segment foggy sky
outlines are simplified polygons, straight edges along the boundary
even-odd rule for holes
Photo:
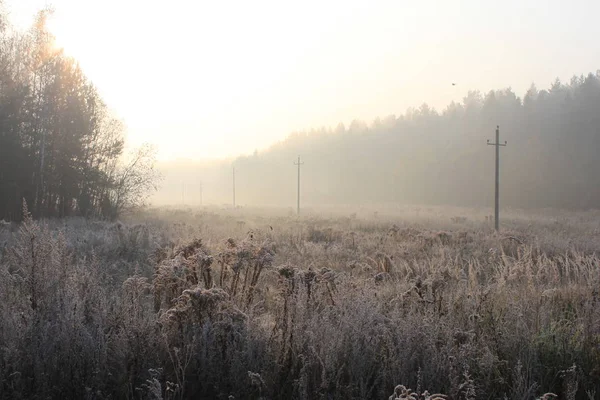
[[[600,162],[597,156],[600,142],[600,70],[592,73],[577,75],[564,82],[557,80],[547,87],[532,86],[522,95],[506,88],[483,93],[474,90],[459,102],[451,103],[441,112],[424,105],[399,116],[390,115],[370,123],[356,120],[347,126],[341,124],[334,128],[300,131],[266,150],[222,162],[202,165],[192,162],[163,164],[166,173],[163,189],[153,198],[156,203],[199,205],[199,184],[203,183],[204,204],[232,204],[232,165],[236,167],[236,201],[238,205],[295,206],[297,193],[297,170],[294,162],[300,154],[304,163],[301,170],[301,202],[309,206],[332,205],[420,204],[492,207],[494,199],[494,152],[487,140],[495,141],[495,127],[500,124],[500,141],[508,140],[508,146],[501,148],[500,175],[500,198],[502,207],[600,209]]]
[[[107,102],[129,127],[129,144],[133,146],[147,141],[157,144],[163,161],[182,157],[196,159],[231,157],[267,148],[293,131],[336,125],[358,119],[369,122],[389,114],[402,115],[408,107],[417,107],[424,102],[439,109],[466,96],[469,90],[488,91],[509,86],[522,95],[532,82],[546,88],[556,77],[566,81],[573,75],[596,70],[600,64],[597,42],[600,32],[596,19],[600,12],[600,3],[592,1],[517,1],[491,2],[469,1],[375,2],[304,2],[293,5],[280,2],[238,2],[234,3],[182,1],[99,1],[53,0],[56,14],[52,29],[67,52],[78,59]],[[22,27],[29,23],[28,16],[48,2],[44,0],[6,0],[14,21]]]

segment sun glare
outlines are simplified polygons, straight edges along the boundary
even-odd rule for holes
[[[481,23],[473,15],[477,10],[466,12],[445,2],[419,2],[408,5],[395,1],[370,3],[357,0],[323,2],[308,0],[299,7],[276,1],[240,2],[233,6],[220,2],[196,2],[189,0],[176,0],[174,5],[142,0],[105,0],[101,2],[70,0],[52,0],[54,11],[47,21],[47,28],[55,38],[55,47],[76,60],[113,110],[127,122],[129,140],[133,143],[151,141],[161,147],[160,157],[200,157],[230,156],[267,147],[293,131],[349,123],[354,119],[370,121],[379,116],[401,113],[424,102],[440,110],[452,101],[460,101],[468,89],[511,86],[523,92],[534,78],[543,81],[553,78],[533,73],[538,65],[548,64],[558,49],[549,49],[533,60],[528,56],[532,43],[520,33],[499,23],[487,25],[482,35],[471,35],[469,20],[477,30]],[[504,62],[486,41],[511,43],[511,52],[522,61],[527,74],[516,74],[516,63],[509,63],[496,73],[490,73],[492,66]],[[28,2],[31,16],[49,0],[7,0],[22,7]],[[193,146],[179,146],[182,141],[193,142]],[[515,6],[515,13],[527,11]],[[447,82],[461,82],[453,87]]]
[[[62,50],[69,55],[74,56],[74,55],[69,53],[69,49],[65,40],[68,36],[65,27],[64,22],[59,20],[59,18],[55,15],[50,15],[46,22],[46,27],[48,31],[54,38],[54,48]]]
[[[81,15],[77,10],[73,10],[66,7],[59,8],[57,7],[48,17],[46,24],[47,31],[54,37],[54,46],[58,49],[63,50],[65,54],[76,59],[80,62],[87,57],[86,49],[92,43],[89,43],[90,36],[89,32],[85,32],[85,22],[82,20]],[[86,47],[86,41],[88,42]]]

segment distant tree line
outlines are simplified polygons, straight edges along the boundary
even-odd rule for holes
[[[155,183],[157,175],[153,168],[153,151],[148,147],[143,147],[127,160],[123,159],[124,143],[124,127],[121,121],[113,117],[95,88],[85,76],[77,63],[56,47],[54,38],[45,27],[50,11],[43,11],[38,14],[33,26],[25,33],[16,32],[7,24],[5,15],[0,15],[0,219],[20,219],[23,199],[36,217],[76,215],[113,218],[127,207],[140,204]]]
[[[302,199],[305,204],[374,203],[392,203],[473,206],[494,206],[494,148],[486,145],[486,139],[495,140],[495,126],[500,125],[500,140],[508,140],[508,146],[501,149],[501,205],[521,208],[540,207],[579,209],[600,208],[600,71],[573,78],[568,84],[557,80],[546,90],[538,90],[533,84],[522,99],[510,89],[491,91],[486,94],[470,91],[461,103],[453,103],[440,113],[425,104],[398,117],[392,116],[376,120],[369,125],[361,121],[353,121],[348,128],[341,124],[335,129],[322,129],[295,133],[264,151],[235,159],[238,204],[295,204],[296,188],[296,170],[292,163],[299,154],[305,162],[302,168]],[[231,202],[231,161],[209,168],[205,166],[197,171],[198,176],[210,176],[213,186],[206,185],[206,198],[217,196],[224,202]],[[170,170],[169,176],[177,176],[176,170]]]

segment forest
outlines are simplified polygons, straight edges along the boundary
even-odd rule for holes
[[[149,144],[133,151],[131,155],[125,154],[125,127],[123,122],[115,117],[74,59],[65,55],[54,43],[54,38],[45,27],[50,10],[39,12],[34,25],[25,33],[14,31],[6,21],[6,15],[0,14],[0,219],[20,220],[24,199],[35,217],[60,217],[72,215],[91,217],[114,218],[127,207],[140,205],[157,183],[158,173],[154,168],[154,151]]]
[[[293,164],[299,154],[305,163],[302,167],[302,202],[308,205],[361,204],[389,203],[470,206],[492,206],[494,197],[494,149],[485,142],[495,140],[495,128],[500,125],[500,142],[508,141],[508,146],[500,150],[501,204],[509,207],[587,209],[599,208],[600,202],[600,160],[597,156],[600,144],[600,76],[599,72],[574,77],[566,84],[556,80],[549,88],[538,90],[533,83],[522,99],[509,88],[484,93],[472,91],[459,103],[451,103],[441,113],[425,104],[398,117],[393,115],[367,123],[356,120],[347,127],[342,124],[333,129],[325,128],[293,133],[286,139],[254,154],[216,163],[181,162],[164,164],[165,179],[163,187],[154,198],[157,203],[180,203],[182,182],[190,193],[188,203],[197,204],[198,183],[203,180],[205,197],[216,203],[231,203],[231,167],[236,167],[236,192],[239,204],[294,206],[296,193],[296,170]]]
[[[593,400],[600,394],[600,160],[600,70],[539,90],[533,85],[521,98],[509,88],[484,94],[475,91],[440,112],[426,105],[375,121],[293,133],[281,142],[233,160],[156,163],[156,151],[150,144],[128,152],[125,123],[114,114],[77,62],[57,47],[45,24],[50,11],[42,11],[26,33],[13,30],[0,6],[0,399],[171,400],[195,399],[442,400],[510,399],[515,400]],[[507,145],[501,149],[501,221],[496,230],[490,217],[494,193],[494,153],[486,140],[494,140],[496,125]],[[280,206],[296,205],[296,157],[302,157],[301,214]],[[232,207],[232,166],[236,172],[237,207]],[[161,190],[150,198],[164,176]]]
[[[196,205],[200,182],[204,182],[205,199],[214,203],[229,203],[231,199],[231,166],[236,166],[238,203],[246,205],[294,205],[296,193],[294,161],[299,154],[305,163],[302,167],[302,202],[309,205],[389,203],[470,206],[490,206],[493,201],[494,158],[492,148],[485,145],[488,139],[493,140],[496,126],[500,125],[500,138],[509,142],[501,151],[501,203],[507,207],[589,209],[600,205],[600,179],[597,153],[600,135],[600,76],[599,72],[573,77],[567,84],[557,80],[547,89],[538,90],[534,84],[521,98],[509,88],[485,93],[471,90],[461,103],[452,103],[440,112],[424,104],[397,117],[393,115],[367,123],[355,119],[351,124],[292,133],[284,140],[254,154],[216,162],[163,161],[159,170],[165,177],[160,189],[150,200],[157,204],[180,203],[182,182]],[[102,100],[93,84],[87,79],[76,61],[57,48],[45,27],[46,12],[41,12],[33,27],[26,33],[16,33],[4,22],[0,34],[0,218],[18,220],[24,198],[35,216],[78,216],[114,218],[125,209],[145,202],[160,180],[152,149],[149,145],[125,155],[126,127]]]

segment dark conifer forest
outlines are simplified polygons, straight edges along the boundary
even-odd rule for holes
[[[4,16],[0,15],[0,219],[17,220],[21,218],[22,205],[24,199],[35,217],[60,217],[72,215],[113,218],[125,208],[141,204],[157,181],[157,173],[153,168],[153,149],[147,145],[128,155],[124,155],[125,133],[124,124],[112,114],[94,86],[86,77],[76,61],[54,45],[54,39],[46,28],[47,11],[39,12],[35,23],[27,33],[14,32],[7,23]]]

